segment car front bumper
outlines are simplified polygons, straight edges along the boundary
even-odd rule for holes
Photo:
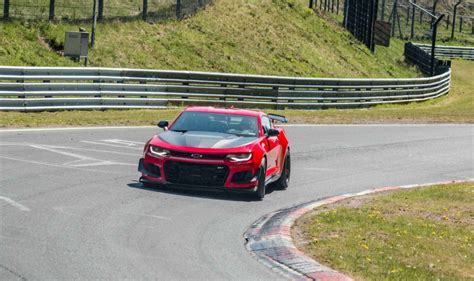
[[[169,157],[166,159],[157,158],[146,154],[145,157],[140,159],[138,167],[138,171],[142,173],[141,182],[163,185],[173,188],[199,190],[226,191],[240,193],[251,193],[256,191],[257,187],[257,181],[255,176],[257,172],[251,162],[241,164],[239,163],[230,165],[223,160],[198,160],[174,157]],[[189,184],[177,183],[169,181],[164,168],[166,161],[174,161],[174,162],[209,165],[224,165],[228,168],[228,172],[224,184],[215,185],[209,184]],[[252,171],[253,176],[250,181],[243,183],[238,183],[232,182],[232,179],[235,174],[244,171]],[[153,167],[153,169],[149,169],[146,167]]]

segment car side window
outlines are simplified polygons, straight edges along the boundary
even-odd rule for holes
[[[267,134],[269,130],[271,127],[271,123],[268,117],[266,116],[262,116],[261,120],[262,124],[262,126],[264,134]]]

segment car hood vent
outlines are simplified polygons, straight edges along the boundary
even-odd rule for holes
[[[159,138],[163,141],[174,145],[181,146],[200,148],[229,148],[240,147],[248,144],[258,139],[256,137],[242,137],[230,134],[211,132],[207,132],[189,131],[184,133],[180,132],[166,131],[160,134],[159,133]]]

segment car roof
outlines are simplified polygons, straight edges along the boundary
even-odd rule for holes
[[[253,116],[257,117],[265,113],[258,111],[248,110],[233,108],[219,108],[208,106],[209,107],[199,106],[190,106],[192,107],[188,107],[184,110],[187,112],[203,112],[221,114],[231,114],[238,115]]]

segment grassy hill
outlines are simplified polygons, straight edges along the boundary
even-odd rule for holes
[[[96,48],[90,52],[90,66],[194,70],[265,74],[331,77],[412,77],[418,75],[415,69],[407,67],[403,62],[403,41],[393,40],[390,48],[378,47],[376,53],[372,54],[341,27],[335,19],[317,13],[307,8],[307,0],[246,0],[238,1],[216,0],[214,4],[192,16],[180,21],[172,20],[156,23],[149,23],[139,20],[125,21],[107,21],[98,25]],[[65,66],[80,65],[62,57],[58,52],[62,49],[65,31],[78,29],[79,25],[65,22],[50,23],[42,21],[16,21],[0,23],[0,60],[2,65],[48,65]],[[80,25],[89,28],[89,23]]]

